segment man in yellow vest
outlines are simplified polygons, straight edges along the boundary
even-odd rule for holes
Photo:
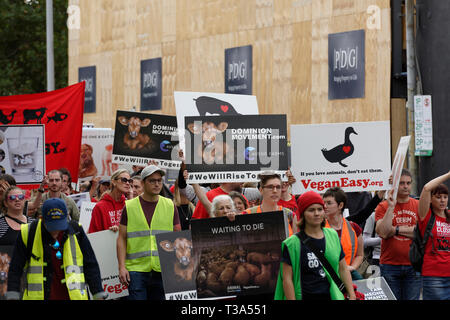
[[[155,235],[159,233],[174,231],[180,231],[181,227],[177,209],[171,200],[160,195],[163,185],[164,171],[154,165],[149,165],[142,170],[141,176],[143,187],[143,192],[140,196],[126,201],[122,214],[117,242],[117,253],[119,269],[119,277],[122,284],[128,286],[129,300],[164,300],[164,293],[161,275],[161,270]]]
[[[15,246],[8,276],[8,286],[7,299],[14,300],[20,299],[20,283],[23,272],[25,272],[26,278],[25,290],[23,294],[23,300],[88,300],[88,286],[95,299],[103,300],[107,296],[102,287],[100,271],[94,252],[86,235],[81,227],[74,221],[68,221],[68,211],[64,200],[57,198],[51,198],[44,202],[42,208],[42,220],[37,220],[29,224],[23,224]]]

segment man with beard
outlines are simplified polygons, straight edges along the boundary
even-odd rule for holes
[[[43,180],[39,186],[37,195],[33,202],[29,204],[29,209],[37,208],[38,216],[41,215],[41,204],[46,200],[52,198],[59,198],[63,200],[66,204],[70,218],[71,219],[77,222],[79,221],[80,214],[77,206],[73,199],[65,195],[62,191],[63,186],[62,183],[62,172],[59,170],[50,170]],[[48,187],[48,192],[44,192],[44,187],[47,183]]]
[[[122,284],[128,286],[129,300],[164,300],[164,293],[161,275],[161,270],[155,234],[182,230],[177,209],[172,200],[160,195],[163,185],[164,171],[154,165],[149,165],[142,170],[141,174],[143,193],[137,197],[126,201],[122,212],[117,243],[117,254],[119,270],[119,278]]]
[[[235,191],[242,194],[242,187],[243,183],[221,183],[218,187],[211,190],[206,193],[206,196],[211,203],[215,197],[219,195],[228,195],[231,191]],[[206,210],[201,201],[199,201],[196,206],[193,214],[192,219],[197,219],[210,218],[211,216],[207,210]]]

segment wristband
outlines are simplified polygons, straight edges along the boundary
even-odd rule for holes
[[[44,189],[38,188],[37,190],[39,191],[37,192],[44,193]]]

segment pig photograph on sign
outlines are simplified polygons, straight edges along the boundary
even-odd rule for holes
[[[276,281],[280,264],[281,243],[286,237],[285,216],[281,211],[244,215],[237,215],[235,221],[232,222],[226,217],[193,220],[191,224],[191,232],[194,251],[194,255],[199,257],[199,264],[197,269],[196,280],[198,299],[209,298],[224,298],[239,295],[247,295],[270,294],[274,293]]]
[[[235,116],[185,117],[185,125],[189,133],[186,137],[185,163],[189,174],[189,181],[195,183],[218,182],[237,182],[258,181],[258,175],[261,170],[273,170],[282,175],[287,171],[287,148],[286,115],[242,115]]]
[[[124,111],[117,111],[114,141],[112,154],[112,162],[120,164],[131,164],[145,167],[150,160],[155,160],[159,167],[169,169],[179,168],[180,162],[178,159],[178,136],[176,117],[173,116]]]
[[[192,300],[197,298],[195,278],[195,270],[197,267],[198,261],[194,255],[191,234],[189,230],[156,234],[156,239],[161,268],[161,272],[166,300]]]
[[[340,187],[346,192],[370,191],[385,190],[389,184],[389,177],[391,173],[390,146],[390,121],[379,121],[377,122],[362,122],[325,124],[291,125],[291,153],[293,161],[291,171],[297,181],[293,186],[293,194],[299,194],[312,190],[322,194],[330,187]]]
[[[184,151],[184,137],[186,133],[185,122],[184,118],[187,116],[234,115],[258,115],[258,106],[256,96],[252,95],[215,93],[203,92],[190,92],[174,91],[174,99],[176,110],[177,121],[179,132],[180,146]]]

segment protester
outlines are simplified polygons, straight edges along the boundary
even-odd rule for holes
[[[382,239],[376,234],[375,225],[375,212],[373,212],[366,222],[363,232],[363,236],[364,246],[367,252],[365,254],[367,258],[370,265],[379,265],[379,262],[381,250],[381,243]]]
[[[99,267],[96,258],[89,241],[82,228],[74,221],[68,221],[68,212],[65,202],[57,197],[45,201],[42,207],[42,219],[37,220],[30,224],[21,225],[21,235],[16,241],[8,275],[8,291],[5,297],[9,300],[20,300],[20,285],[22,274],[25,272],[27,282],[23,298],[25,300],[88,300],[88,286],[95,299],[105,299],[107,294],[103,291]]]
[[[6,210],[4,216],[0,217],[0,246],[5,246],[14,245],[16,241],[18,235],[20,231],[20,225],[28,223],[34,219],[29,218],[23,214],[25,201],[25,196],[23,190],[16,186],[10,186],[3,194],[2,202]]]
[[[278,205],[282,206],[282,207],[290,209],[297,217],[297,221],[299,218],[297,214],[298,207],[297,205],[297,201],[294,195],[290,193],[290,187],[294,182],[295,184],[296,180],[289,169],[286,173],[288,177],[288,181],[283,181],[282,184],[280,200],[278,201]]]
[[[92,189],[93,187],[95,191],[95,195],[93,200],[91,196],[92,202],[96,202],[100,201],[101,198],[104,193],[109,191],[111,187],[111,180],[109,179],[101,179],[98,177],[100,179],[95,178],[93,181],[93,184]]]
[[[300,221],[298,225],[300,231],[282,242],[282,257],[275,294],[275,300],[343,300],[344,296],[328,272],[310,248],[311,244],[319,248],[334,270],[339,275],[347,290],[349,299],[353,300],[356,298],[350,274],[344,257],[344,253],[337,233],[333,229],[325,228],[325,216],[323,199],[313,191],[308,191],[300,196],[298,210]],[[302,245],[301,238],[307,238]]]
[[[356,223],[350,222],[345,218],[343,216],[343,210],[346,204],[346,194],[340,187],[334,187],[326,190],[323,196],[325,207],[326,223],[326,227],[335,229],[340,239],[345,255],[345,259],[346,261],[353,280],[361,280],[362,276],[357,271],[363,260],[364,256],[364,245],[362,235],[362,229]]]
[[[134,198],[140,195],[143,191],[142,180],[140,176],[141,175],[136,175],[131,178],[133,180],[131,185],[132,191],[132,198]]]
[[[142,170],[141,175],[143,183],[143,193],[139,196],[126,202],[123,210],[119,227],[119,234],[117,242],[117,253],[119,269],[119,278],[121,283],[128,286],[129,300],[164,300],[164,293],[161,275],[161,270],[156,241],[155,234],[163,232],[180,231],[181,227],[177,209],[172,200],[160,195],[163,185],[164,171],[154,165],[149,165]]]
[[[411,198],[410,196],[412,180],[412,175],[407,169],[403,169],[400,178],[397,198],[393,199],[393,189],[389,192],[387,200],[380,203],[375,210],[376,232],[382,239],[380,261],[380,271],[394,294],[398,300],[415,300],[419,299],[422,284],[420,273],[416,272],[411,265],[409,258],[409,249],[414,233],[414,228],[417,222],[418,200]]]
[[[248,204],[245,197],[242,194],[235,191],[233,191],[229,193],[229,195],[233,201],[234,205],[235,208],[237,213],[242,212],[248,208]]]
[[[71,175],[69,170],[65,168],[59,168],[59,170],[62,174],[62,181],[61,192],[62,192],[67,195],[70,195],[76,193],[73,189],[72,186],[72,180]]]
[[[266,212],[283,211],[287,216],[288,220],[289,236],[296,232],[296,224],[297,218],[293,214],[291,210],[287,208],[285,208],[278,204],[281,196],[282,181],[280,175],[272,171],[265,171],[259,174],[260,184],[260,192],[262,197],[261,204],[247,209],[242,213],[246,214],[261,213]]]
[[[111,175],[111,190],[104,193],[101,198],[96,204],[93,209],[88,233],[92,233],[107,230],[118,231],[122,210],[125,205],[126,195],[130,190],[130,185],[132,181],[128,172],[126,169],[118,169]]]
[[[232,199],[229,195],[219,195],[213,199],[211,206],[211,217],[222,217],[226,216],[231,221],[233,221],[235,217],[236,213],[236,209],[234,205],[234,203]]]
[[[62,192],[62,175],[61,171],[57,170],[52,170],[48,172],[47,176],[45,176],[38,189],[38,193],[33,202],[29,203],[29,206],[33,209],[37,208],[38,213],[40,215],[41,203],[51,198],[59,198],[63,200],[66,204],[69,214],[70,219],[78,222],[80,214],[77,206],[73,199],[67,196]],[[47,183],[49,191],[44,193],[44,187]]]
[[[174,185],[170,189],[173,194],[173,201],[178,210],[180,221],[182,231],[183,230],[189,230],[190,226],[190,222],[195,208],[194,206],[187,198],[184,194],[181,194],[178,185],[178,181],[176,181]]]
[[[426,227],[432,215],[434,215],[435,219],[430,236],[425,246],[425,251],[422,268],[423,286],[423,300],[450,300],[450,272],[449,268],[450,262],[450,214],[448,210],[448,189],[444,182],[450,178],[450,171],[425,184],[420,195],[418,213],[420,221],[419,228],[423,239]]]
[[[14,177],[8,174],[0,174],[0,199],[3,199],[4,194],[8,188],[9,188],[16,185],[16,181]],[[1,202],[0,205],[0,216],[5,210],[6,212],[6,208],[4,206],[3,202]]]

